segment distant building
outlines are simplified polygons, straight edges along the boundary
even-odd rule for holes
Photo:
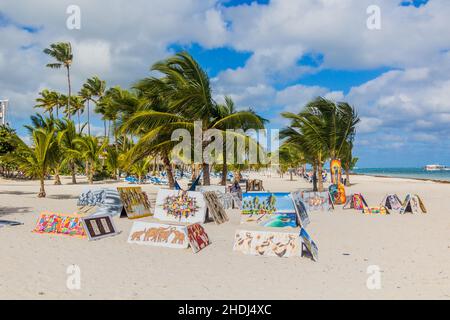
[[[7,108],[8,104],[8,100],[0,100],[0,124],[3,125],[7,124],[6,119]]]

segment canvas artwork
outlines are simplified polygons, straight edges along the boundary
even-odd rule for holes
[[[301,193],[299,192],[294,192],[290,194],[292,199],[293,200],[297,215],[300,226],[305,227],[310,223],[310,221],[308,213],[305,205],[301,197]]]
[[[194,253],[198,252],[210,244],[210,242],[209,238],[204,229],[200,224],[196,223],[197,224],[192,224],[187,226],[187,230],[189,241],[189,243]]]
[[[331,197],[332,201],[332,203],[339,205],[341,204],[345,204],[347,199],[344,185],[342,184],[337,184],[339,185],[333,184],[329,186],[329,193]]]
[[[302,228],[300,232],[300,237],[302,241],[302,256],[307,255],[314,261],[318,261],[318,248],[314,241],[311,238],[304,228]]]
[[[389,212],[385,207],[381,206],[377,207],[364,207],[363,212],[364,214],[369,215],[384,215],[389,214]]]
[[[409,213],[419,213],[420,211],[423,213],[427,213],[427,211],[423,202],[419,196],[417,195],[408,194],[406,197],[404,202],[400,210],[400,214]]]
[[[269,232],[263,231],[258,231],[236,230],[233,250],[246,254],[252,255],[265,256],[287,257],[300,256],[300,243],[298,234],[294,233]]]
[[[188,248],[189,244],[186,226],[171,225],[169,224],[152,223],[137,221],[133,225],[128,239],[128,243],[132,243],[144,245],[149,245],[183,249]]]
[[[83,192],[78,199],[77,205],[78,207],[78,213],[95,214],[95,215],[108,214],[112,216],[116,216],[121,214],[123,207],[121,199],[119,194],[117,190],[110,188],[104,188],[100,189],[89,189]]]
[[[134,219],[149,216],[152,214],[149,201],[146,193],[142,191],[141,187],[118,187],[117,189],[124,207],[124,209],[129,219]]]
[[[350,209],[363,210],[365,206],[366,207],[368,206],[367,203],[362,195],[363,194],[357,193],[356,194],[352,194],[348,197],[343,209]]]
[[[206,218],[206,205],[203,194],[199,192],[195,192],[178,190],[172,190],[160,189],[157,194],[155,210],[155,218],[165,221],[181,222],[186,223],[204,223]]]
[[[201,192],[209,192],[213,191],[219,194],[227,193],[226,192],[226,186],[216,185],[212,185],[208,186],[198,186],[196,187],[196,191]]]
[[[299,191],[299,195],[303,201],[307,212],[324,211],[329,211],[332,209],[334,209],[329,192],[325,191],[321,192],[305,191]]]
[[[261,226],[268,227],[297,227],[297,216],[293,201],[289,193],[280,193],[258,192],[254,193],[244,193],[243,195],[241,215],[241,223],[256,223]]]
[[[402,208],[402,204],[399,198],[396,194],[390,194],[386,195],[381,204],[381,206],[385,206],[387,209],[397,211],[401,209]]]
[[[86,232],[90,240],[96,240],[115,235],[119,233],[116,230],[113,220],[111,216],[107,214],[103,215],[99,215],[87,217],[82,218],[82,222]]]
[[[331,177],[331,184],[337,184],[335,185],[341,184],[342,168],[341,161],[338,159],[334,159],[330,161]]]
[[[36,227],[32,232],[43,234],[63,235],[68,236],[84,238],[87,236],[80,217],[73,215],[61,214],[49,212],[44,212],[40,214]]]

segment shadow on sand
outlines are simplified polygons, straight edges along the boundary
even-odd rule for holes
[[[1,207],[0,210],[0,217],[6,215],[17,213],[25,213],[32,212],[31,207]]]

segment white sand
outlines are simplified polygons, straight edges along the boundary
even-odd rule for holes
[[[127,244],[127,237],[133,221],[126,219],[115,219],[121,235],[92,242],[86,240],[60,236],[39,235],[31,232],[41,211],[47,210],[69,213],[75,212],[77,195],[88,185],[70,185],[68,178],[63,179],[64,186],[55,186],[48,180],[46,188],[48,195],[46,199],[37,199],[38,181],[0,181],[0,218],[25,222],[23,226],[0,228],[0,298],[51,299],[282,299],[328,298],[352,299],[446,299],[450,298],[450,184],[444,184],[403,179],[352,176],[353,185],[347,192],[362,192],[370,206],[378,205],[386,192],[397,193],[402,200],[408,192],[419,194],[424,201],[429,213],[416,215],[365,216],[354,210],[343,210],[339,207],[331,213],[313,213],[308,231],[318,245],[320,262],[313,262],[304,258],[280,258],[248,256],[232,251],[234,233],[237,228],[246,228],[239,224],[239,212],[235,210],[228,211],[232,221],[218,226],[209,222],[205,227],[213,243],[196,255],[192,251]],[[288,181],[289,177],[283,178],[265,178],[264,186],[271,191],[288,191],[310,186],[302,181]],[[81,269],[81,290],[69,290],[66,285],[68,265],[77,264]],[[369,290],[366,285],[367,269],[371,265],[379,265],[381,272],[381,290]],[[144,184],[143,189],[154,197],[158,187]],[[109,188],[120,184],[110,183]]]

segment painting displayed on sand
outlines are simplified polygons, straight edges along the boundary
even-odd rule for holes
[[[115,235],[119,233],[116,230],[112,217],[107,214],[103,214],[105,215],[100,215],[85,217],[82,218],[82,222],[86,232],[90,240],[96,240]]]
[[[261,226],[268,227],[297,227],[297,216],[293,201],[289,192],[288,193],[252,192],[254,193],[244,193],[243,195],[241,215],[241,223],[256,223]]]
[[[350,209],[363,210],[365,206],[366,207],[368,206],[367,203],[362,195],[362,194],[358,193],[352,194],[346,198],[348,199],[343,207],[343,209]]]
[[[155,212],[154,216],[159,220],[188,223],[204,223],[206,218],[206,205],[203,194],[201,192],[197,192],[177,190],[173,190],[159,189],[156,200]]]
[[[364,207],[363,209],[363,213],[367,215],[385,215],[390,213],[388,209],[386,207],[382,206],[377,206],[379,207]]]
[[[75,237],[86,238],[87,236],[80,217],[75,215],[62,214],[50,212],[42,212],[39,217],[36,226],[33,232],[35,233],[57,235],[62,235]]]
[[[94,213],[95,215],[104,214],[109,214],[112,216],[118,216],[121,214],[123,207],[118,191],[116,189],[108,188],[102,188],[98,189],[89,189],[82,192],[79,197],[77,203],[78,208],[77,213]]]
[[[189,244],[187,232],[187,228],[184,226],[165,224],[136,221],[133,225],[128,239],[128,243],[132,243],[146,245],[158,246],[182,249],[188,248]]]
[[[303,203],[307,211],[308,212],[325,211],[329,211],[334,208],[329,192],[325,191],[322,192],[304,191],[293,192],[298,194],[298,195],[303,201]]]
[[[402,204],[401,201],[397,195],[398,194],[387,194],[383,199],[381,203],[381,206],[383,206],[390,210],[398,211],[402,208]]]
[[[410,213],[413,214],[422,212],[423,213],[427,213],[427,211],[423,202],[419,196],[417,195],[408,194],[406,197],[400,210],[400,214]]]
[[[330,163],[331,175],[331,184],[335,184],[336,185],[341,184],[342,169],[341,160],[337,159],[333,159]]]
[[[153,213],[151,213],[150,203],[145,192],[142,191],[141,187],[117,187],[121,200],[123,204],[124,210],[129,219],[134,219],[149,216]]]
[[[305,227],[310,223],[308,212],[305,205],[300,192],[292,192],[291,195],[292,200],[294,203],[295,208],[300,226]]]
[[[209,238],[204,229],[200,224],[196,223],[197,224],[192,224],[187,226],[187,232],[190,246],[195,254],[210,244],[210,242]]]
[[[301,255],[303,256],[307,256],[313,260],[314,261],[318,261],[318,248],[314,241],[311,238],[304,228],[302,228],[300,232],[300,237],[302,242],[302,246]]]
[[[333,204],[339,205],[341,204],[345,204],[346,202],[346,195],[345,188],[343,184],[337,184],[339,185],[333,184],[329,186],[329,193],[331,197]]]
[[[265,256],[287,257],[300,256],[300,243],[298,234],[294,233],[269,232],[263,231],[257,231],[237,230],[235,236],[233,250],[246,254],[252,255]]]

